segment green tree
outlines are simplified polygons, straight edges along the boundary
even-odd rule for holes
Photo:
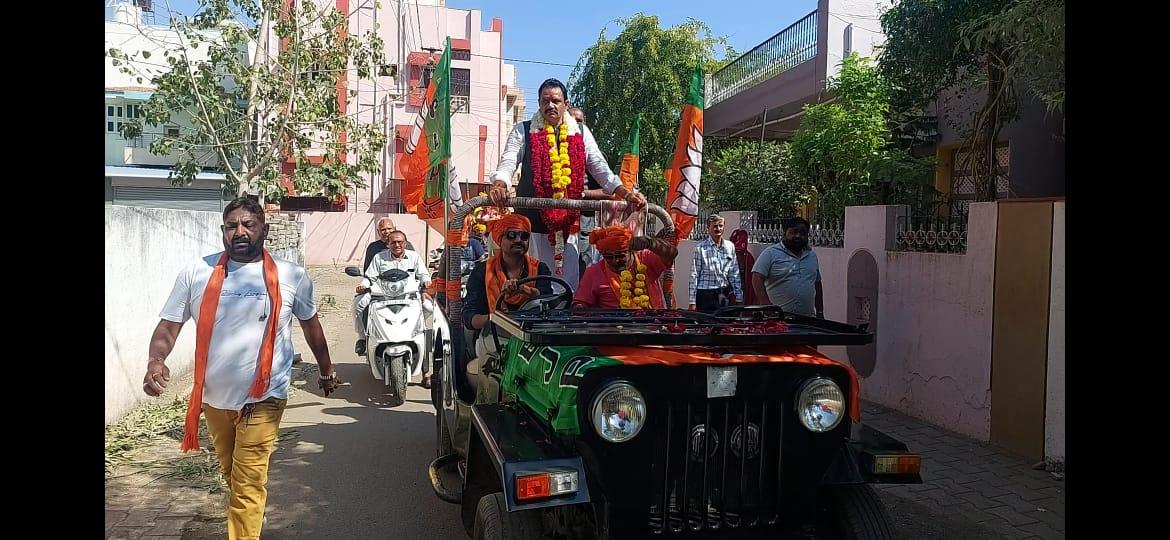
[[[891,201],[878,201],[878,180],[915,185],[925,181],[929,163],[892,146],[890,115],[891,88],[868,59],[853,53],[844,59],[839,74],[828,83],[828,91],[834,97],[831,101],[805,106],[805,114],[790,143],[791,171],[808,184],[808,190],[814,194],[819,214],[838,218],[843,217],[845,206]]]
[[[904,111],[924,106],[936,98],[940,92],[974,76],[983,69],[983,60],[978,52],[963,46],[961,32],[964,24],[998,11],[1011,0],[899,0],[881,15],[880,20],[886,39],[878,60],[879,69],[883,78],[891,85],[893,110]]]
[[[337,82],[353,69],[359,79],[369,79],[383,62],[382,41],[373,29],[360,37],[347,33],[348,16],[332,7],[319,8],[316,2],[297,2],[286,12],[283,0],[200,0],[198,13],[191,18],[172,17],[169,28],[179,35],[178,43],[164,43],[163,58],[151,58],[149,51],[129,53],[113,48],[106,52],[124,72],[150,81],[156,90],[143,108],[144,118],[127,122],[121,134],[129,139],[141,135],[144,125],[155,127],[179,121],[193,125],[176,136],[159,137],[150,144],[151,153],[177,157],[172,175],[176,184],[189,184],[209,158],[228,177],[229,187],[277,199],[284,193],[279,181],[282,161],[292,156],[298,165],[290,179],[298,193],[338,196],[354,186],[363,186],[361,174],[378,172],[385,138],[378,126],[358,123],[352,105],[343,114],[337,99]],[[262,44],[268,41],[285,43],[282,51],[272,57]],[[150,77],[144,66],[165,64],[166,72]],[[321,165],[311,167],[309,157],[312,153],[323,157]]]
[[[1063,111],[1065,88],[1065,0],[1018,0],[1000,12],[983,16],[966,24],[962,31],[964,46],[976,50],[985,49],[995,43],[1001,43],[1009,62],[1001,64],[1005,79],[1019,89],[1026,88],[1040,98],[1045,104],[1049,112]],[[998,62],[1003,59],[992,57],[989,61]]]
[[[622,29],[616,38],[608,39],[604,28],[597,41],[582,54],[573,70],[568,83],[572,104],[583,108],[588,115],[591,129],[603,154],[612,160],[620,159],[622,145],[628,137],[636,114],[641,113],[641,170],[639,187],[651,200],[661,204],[666,193],[661,171],[671,159],[678,128],[680,108],[698,56],[704,63],[705,72],[712,73],[736,55],[723,37],[714,37],[703,22],[693,19],[667,29],[660,28],[658,17],[639,13],[617,21]],[[716,49],[722,49],[724,60],[716,60]]]
[[[649,202],[665,207],[665,198],[667,187],[664,175],[664,166],[660,163],[649,163],[640,170],[638,188],[643,194]]]
[[[956,126],[965,136],[964,146],[972,162],[962,165],[971,170],[976,182],[976,199],[984,202],[996,198],[995,143],[1004,124],[1019,116],[1018,90],[1025,89],[1038,94],[1051,110],[1062,108],[1064,89],[1063,47],[1064,2],[1060,0],[900,0],[880,17],[886,40],[880,59],[881,73],[894,89],[893,103],[896,110],[906,111],[924,107],[946,89],[954,89],[963,94],[978,89],[982,94],[977,109],[962,115]]]
[[[713,212],[729,210],[746,210],[759,212],[761,216],[772,217],[795,215],[799,207],[809,201],[812,195],[807,183],[791,172],[789,156],[790,146],[785,143],[774,141],[759,142],[747,139],[731,139],[707,152],[704,174],[709,180],[703,184],[701,198],[703,207]]]

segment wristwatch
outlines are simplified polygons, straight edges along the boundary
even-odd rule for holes
[[[335,371],[328,376],[319,375],[319,380],[323,381],[330,380],[335,380],[337,377],[336,371]]]

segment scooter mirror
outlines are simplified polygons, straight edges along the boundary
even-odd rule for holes
[[[355,266],[347,266],[344,270],[345,274],[355,277],[360,277],[362,274],[359,268]]]

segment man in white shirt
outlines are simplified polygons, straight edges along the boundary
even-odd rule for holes
[[[431,279],[430,274],[420,256],[415,251],[408,249],[405,234],[396,230],[388,233],[386,240],[388,248],[372,256],[364,271],[365,277],[358,286],[359,296],[355,298],[354,307],[355,330],[359,338],[355,348],[359,356],[365,354],[366,338],[366,328],[370,296],[369,291],[372,280],[386,270],[399,269],[414,273],[421,282],[420,290],[430,284]],[[430,299],[429,295],[424,292],[424,297]]]
[[[493,184],[489,194],[494,203],[501,206],[509,195],[512,177],[519,166],[521,172],[520,179],[515,188],[514,196],[535,198],[537,192],[533,182],[548,183],[550,178],[534,178],[533,158],[545,161],[540,171],[548,171],[549,159],[545,153],[532,154],[532,135],[542,136],[548,126],[553,128],[554,138],[562,125],[566,126],[570,137],[579,133],[583,141],[585,171],[574,171],[574,177],[579,175],[583,185],[586,172],[596,180],[606,195],[617,194],[638,210],[645,206],[646,200],[643,194],[625,189],[618,175],[614,174],[588,128],[578,123],[567,111],[567,89],[558,79],[546,79],[538,89],[539,109],[532,119],[516,125],[510,134],[502,153],[499,165],[491,177]],[[539,210],[518,209],[517,212],[528,218],[532,225],[532,239],[529,252],[552,268],[556,268],[554,257],[555,250],[548,237],[550,232],[542,219]],[[574,288],[578,285],[580,269],[577,233],[566,236],[560,276]]]
[[[223,213],[223,251],[194,261],[180,272],[151,339],[143,391],[150,396],[160,396],[170,379],[170,371],[165,363],[186,320],[196,319],[195,381],[188,407],[181,450],[199,449],[199,415],[203,414],[229,491],[227,518],[229,538],[259,539],[266,501],[269,461],[288,394],[293,356],[291,322],[296,316],[320,369],[319,385],[327,397],[340,383],[333,369],[313,294],[313,284],[303,267],[272,257],[263,247],[268,231],[263,209],[252,199],[240,198],[228,203]]]

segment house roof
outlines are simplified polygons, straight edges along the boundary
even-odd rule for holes
[[[105,168],[105,177],[151,178],[156,178],[167,179],[172,169],[166,168],[135,167],[129,166],[113,166],[107,165]],[[199,180],[211,180],[226,181],[226,176],[222,173],[200,172],[195,178]]]
[[[153,89],[145,87],[109,87],[105,89],[105,98],[120,98],[142,100],[148,100],[154,92]]]

